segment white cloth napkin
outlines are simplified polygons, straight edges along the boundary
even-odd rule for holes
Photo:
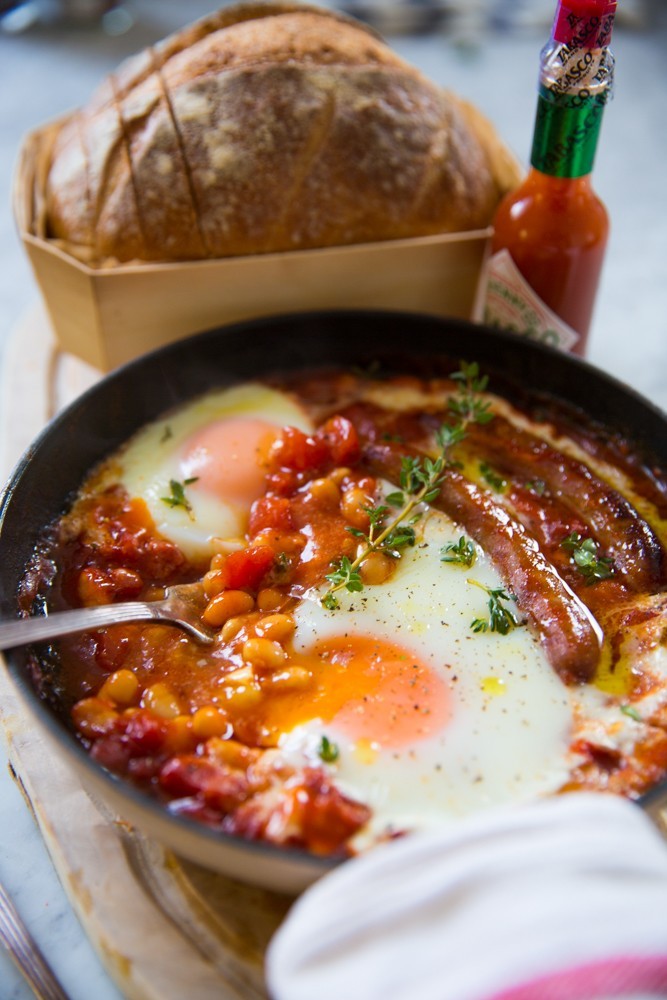
[[[638,805],[605,794],[573,793],[525,806],[474,816],[443,832],[413,835],[382,846],[337,868],[309,889],[297,901],[271,942],[267,955],[267,984],[273,1000],[595,1000],[667,997],[667,845]]]

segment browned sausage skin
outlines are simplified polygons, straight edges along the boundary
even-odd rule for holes
[[[551,664],[565,683],[577,683],[592,679],[599,659],[601,646],[601,631],[592,615],[542,554],[533,538],[493,499],[492,495],[468,480],[455,470],[449,470],[432,505],[447,514],[464,528],[467,533],[487,551],[515,596],[519,607],[541,638]],[[364,445],[365,460],[371,473],[398,483],[403,458],[418,453],[394,442],[366,441]]]
[[[500,416],[495,416],[492,426],[473,426],[469,430],[466,446],[498,466],[542,481],[551,495],[578,517],[601,546],[613,559],[616,570],[622,577],[626,586],[637,593],[658,586],[662,579],[664,553],[659,540],[651,528],[630,503],[608,484],[599,479],[585,464],[557,450],[544,441],[518,428]]]

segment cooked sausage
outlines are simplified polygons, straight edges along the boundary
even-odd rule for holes
[[[494,500],[493,496],[453,469],[448,471],[433,505],[461,525],[469,535],[485,549],[515,596],[519,607],[541,639],[550,662],[564,682],[570,684],[590,680],[594,674],[599,659],[602,635],[597,622],[540,551],[535,539]],[[402,459],[419,453],[395,442],[366,441],[365,446],[365,461],[372,473],[394,482],[399,482]]]

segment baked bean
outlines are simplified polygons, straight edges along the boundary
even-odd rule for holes
[[[213,627],[219,627],[223,625],[230,619],[249,612],[253,610],[255,605],[254,597],[242,590],[224,590],[212,598],[202,615],[204,622]]]
[[[213,737],[206,741],[206,755],[213,756],[218,761],[226,766],[243,770],[256,762],[261,756],[262,752],[254,748],[249,747],[233,739],[222,739],[218,737]]]
[[[336,485],[340,486],[345,479],[351,475],[351,468],[342,466],[334,469],[329,473],[329,477]]]
[[[257,595],[256,603],[257,609],[262,612],[277,611],[286,603],[287,599],[284,593],[276,588],[262,588]]]
[[[255,676],[252,667],[247,664],[244,666],[236,669],[226,674],[224,679],[226,684],[237,685],[241,685],[255,682]]]
[[[232,672],[225,677],[226,688],[225,693],[227,702],[232,709],[239,711],[244,711],[256,704],[263,696],[250,667],[245,667]]]
[[[307,688],[313,684],[313,678],[311,672],[302,667],[290,667],[284,670],[280,670],[275,672],[270,675],[270,683],[272,689],[283,690],[302,690]]]
[[[192,718],[192,728],[195,736],[201,739],[207,739],[211,737],[225,735],[231,728],[226,715],[223,710],[214,705],[208,705],[200,708],[195,712]]]
[[[225,589],[225,576],[220,568],[212,569],[205,574],[202,581],[204,593],[209,599],[215,597]]]
[[[365,491],[356,486],[351,486],[342,495],[340,507],[342,512],[349,524],[358,529],[365,530],[369,527],[370,521],[368,513],[363,508],[372,506],[373,500],[367,495]]]
[[[330,477],[326,477],[313,480],[308,486],[308,492],[316,503],[326,509],[336,509],[340,502],[341,494],[339,485]]]
[[[297,555],[302,551],[306,544],[306,538],[298,532],[288,532],[270,527],[267,527],[260,530],[253,538],[253,545],[265,545],[270,547],[276,553],[283,553]]]
[[[256,635],[279,643],[283,643],[293,635],[295,628],[295,622],[292,615],[281,613],[277,613],[261,617],[255,627]]]
[[[76,703],[72,711],[73,722],[79,731],[86,737],[94,738],[109,732],[113,729],[119,716],[110,703],[98,697],[85,698]]]
[[[109,675],[102,686],[99,693],[100,697],[111,701],[118,705],[127,706],[133,703],[137,695],[139,687],[139,682],[135,674],[130,669],[120,669]]]
[[[371,552],[362,562],[359,568],[360,574],[364,583],[370,585],[380,584],[386,581],[392,574],[394,570],[396,562],[392,557],[381,552]]]
[[[230,618],[223,626],[220,633],[220,636],[224,644],[225,643],[232,641],[242,628],[246,621],[246,616],[241,615]]]
[[[242,651],[243,660],[260,669],[274,670],[284,665],[287,655],[280,643],[266,638],[252,637],[244,643]]]
[[[181,714],[181,708],[179,700],[170,688],[164,682],[157,682],[145,690],[141,700],[142,707],[149,709],[161,718],[168,719],[172,719]]]

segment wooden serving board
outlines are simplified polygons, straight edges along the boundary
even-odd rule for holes
[[[49,747],[45,737],[34,724],[5,670],[0,670],[0,719],[5,731],[11,765],[34,815],[66,892],[105,968],[125,997],[135,1000],[266,1000],[263,967],[265,948],[292,901],[287,897],[249,887],[184,860],[147,838],[89,797],[74,774]],[[51,417],[100,377],[99,372],[57,349],[45,313],[36,306],[15,330],[6,348],[2,397],[0,466],[4,481],[27,446]]]

